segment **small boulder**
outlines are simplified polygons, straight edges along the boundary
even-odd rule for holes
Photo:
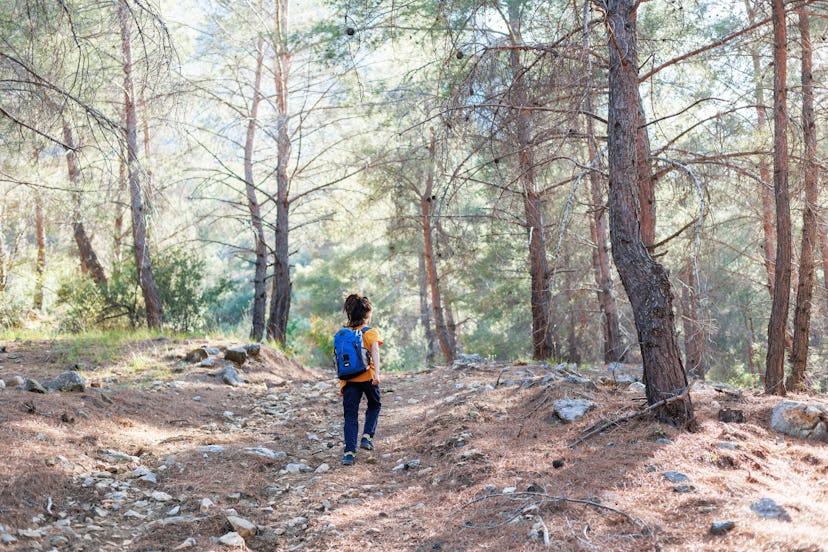
[[[828,410],[823,405],[815,403],[809,404],[785,400],[777,404],[772,411],[771,428],[778,432],[794,437],[811,440],[828,441]]]
[[[220,543],[226,546],[237,547],[244,547],[245,543],[244,538],[236,532],[231,532],[226,534],[219,538],[219,543]]]
[[[77,371],[69,370],[60,374],[55,380],[44,382],[43,386],[49,390],[64,392],[84,392],[86,388],[86,381]]]
[[[247,448],[244,452],[258,456],[273,460],[281,459],[286,458],[287,454],[283,451],[275,451],[266,447],[260,446],[259,447]]]
[[[250,356],[259,356],[261,349],[261,345],[258,343],[249,343],[244,346],[246,353]]]
[[[590,410],[594,408],[594,404],[588,400],[580,399],[563,399],[555,402],[553,408],[556,415],[565,423],[571,423],[581,418]]]
[[[5,379],[5,384],[9,387],[15,387],[24,385],[25,381],[20,375],[16,375]]]
[[[41,384],[34,380],[30,379],[26,379],[23,383],[23,389],[26,391],[43,394],[45,394],[47,391]]]
[[[735,527],[735,522],[731,521],[725,521],[723,522],[715,522],[711,525],[710,532],[713,535],[724,535]]]
[[[586,390],[597,391],[597,387],[594,382],[589,379],[574,375],[569,375],[564,378],[562,382],[583,386]]]
[[[673,483],[689,482],[690,480],[688,476],[682,473],[674,471],[668,471],[663,474],[664,478]]]
[[[227,516],[227,520],[237,534],[246,539],[255,535],[257,531],[257,526],[251,522],[243,518],[230,515],[232,516]]]
[[[241,377],[236,369],[231,365],[226,365],[222,370],[217,373],[217,377],[219,377],[223,383],[234,387],[240,385],[245,381]]]
[[[205,348],[201,347],[190,351],[185,355],[185,360],[188,362],[198,362],[202,361],[210,356]]]
[[[1,380],[0,381],[0,390],[6,389],[5,388],[6,386],[5,381]]]
[[[628,386],[628,391],[639,393],[645,393],[646,391],[646,385],[640,382],[633,382]]]
[[[244,347],[235,347],[233,348],[229,348],[225,351],[224,356],[225,360],[236,363],[240,365],[245,363],[247,359],[248,353]]]
[[[791,521],[789,514],[773,500],[769,498],[763,498],[751,504],[750,509],[762,518],[769,519],[778,519],[784,521]]]

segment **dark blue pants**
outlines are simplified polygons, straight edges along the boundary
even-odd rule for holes
[[[367,406],[363,434],[367,434],[373,437],[376,431],[381,406],[379,386],[375,386],[369,381],[364,382],[350,382],[345,385],[342,392],[344,417],[345,452],[356,452],[359,426],[359,408],[363,393],[367,399]]]

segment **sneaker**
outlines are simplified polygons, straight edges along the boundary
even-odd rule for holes
[[[346,452],[343,457],[341,461],[341,465],[345,466],[349,466],[354,464],[355,462],[355,453],[351,452]]]
[[[374,446],[372,438],[366,434],[365,436],[364,434],[361,440],[360,447],[367,450],[374,450]]]

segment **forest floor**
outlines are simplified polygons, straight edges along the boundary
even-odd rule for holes
[[[211,375],[226,362],[211,367],[184,360],[186,352],[202,346],[222,348],[240,344],[214,340],[179,340],[160,338],[121,343],[115,348],[90,341],[11,341],[0,355],[0,378],[51,379],[75,365],[89,384],[83,392],[37,394],[8,386],[0,395],[0,550],[117,551],[329,550],[442,551],[510,550],[828,550],[828,444],[801,441],[778,434],[769,429],[770,411],[778,401],[749,390],[726,392],[698,383],[692,394],[700,429],[690,434],[642,417],[618,424],[572,448],[571,444],[597,423],[635,411],[643,402],[643,393],[609,380],[605,368],[590,371],[539,364],[479,363],[383,376],[382,412],[374,451],[359,451],[355,467],[340,467],[342,419],[338,388],[332,372],[302,368],[268,347],[240,367],[246,383],[232,388]],[[596,404],[581,420],[564,424],[552,413],[555,400],[584,398]],[[750,506],[770,498],[787,513],[775,519],[761,518]],[[718,412],[725,407],[744,411],[744,423],[719,422]],[[244,542],[227,545],[233,517]],[[714,536],[712,524],[733,521],[733,529]],[[668,472],[681,472],[688,480],[671,483]],[[825,397],[788,397],[813,402]],[[568,378],[567,370],[591,381]]]

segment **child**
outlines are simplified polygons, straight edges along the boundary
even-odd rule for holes
[[[363,393],[367,399],[365,422],[360,447],[369,450],[374,450],[373,440],[381,407],[379,383],[379,371],[380,367],[379,346],[383,343],[377,330],[372,328],[363,333],[363,347],[369,351],[369,370],[354,378],[340,381],[340,392],[343,399],[344,423],[344,455],[340,464],[348,466],[354,464],[357,447],[357,441],[359,426],[359,408]],[[348,319],[348,327],[353,330],[360,330],[370,325],[373,307],[369,298],[358,294],[351,294],[346,298],[343,309]]]

